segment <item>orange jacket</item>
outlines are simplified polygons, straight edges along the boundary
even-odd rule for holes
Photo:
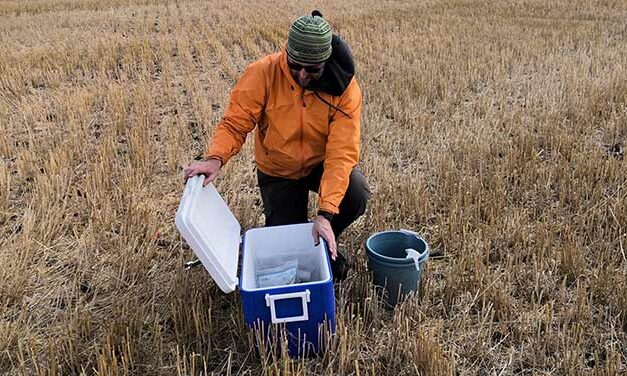
[[[218,157],[224,164],[238,152],[245,141],[248,132],[256,128],[254,149],[257,166],[263,173],[274,176],[295,179],[308,175],[315,166],[324,161],[324,170],[319,189],[320,200],[319,209],[336,215],[348,186],[350,173],[359,161],[360,119],[362,100],[360,88],[353,77],[341,96],[335,96],[325,93],[302,89],[294,80],[287,65],[286,54],[284,50],[263,58],[249,65],[231,93],[230,102],[222,120],[217,126],[211,144],[208,148],[205,157]],[[343,110],[338,111],[329,104]],[[328,103],[324,103],[318,95]]]

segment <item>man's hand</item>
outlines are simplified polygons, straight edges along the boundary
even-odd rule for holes
[[[335,236],[330,223],[327,219],[322,216],[316,216],[313,221],[314,226],[313,227],[312,234],[314,238],[314,242],[317,246],[319,237],[322,237],[328,244],[332,259],[336,261],[337,253],[337,249]]]
[[[219,171],[222,165],[221,161],[217,159],[210,159],[206,161],[199,161],[195,162],[184,168],[184,181],[186,182],[188,178],[201,174],[206,175],[202,186],[205,186],[211,182],[215,180],[219,173]]]

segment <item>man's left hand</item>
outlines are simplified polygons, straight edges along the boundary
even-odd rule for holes
[[[331,257],[335,262],[337,255],[337,249],[335,236],[330,223],[327,219],[322,216],[318,216],[313,219],[313,228],[312,233],[314,240],[315,245],[318,245],[318,240],[320,236],[326,241],[328,246],[331,253]]]

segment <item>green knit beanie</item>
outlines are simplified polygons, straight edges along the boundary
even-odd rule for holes
[[[332,52],[331,42],[332,40],[332,33],[331,26],[320,16],[302,16],[293,22],[288,33],[287,50],[288,56],[298,62],[308,64],[316,64],[327,60],[330,56]]]

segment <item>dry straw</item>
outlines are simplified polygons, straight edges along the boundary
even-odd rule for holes
[[[244,328],[238,294],[223,295],[201,268],[186,272],[181,265],[193,257],[174,227],[174,214],[182,192],[181,167],[201,154],[227,103],[229,90],[248,62],[283,47],[290,19],[309,10],[307,3],[164,1],[85,1],[0,2],[0,340],[0,373],[23,375],[189,375],[194,374],[333,375],[617,375],[627,373],[627,165],[624,156],[627,133],[627,4],[619,1],[541,0],[478,2],[446,0],[382,2],[375,1],[327,3],[322,10],[353,50],[364,95],[362,166],[374,193],[366,215],[340,240],[359,260],[355,272],[337,292],[337,335],[329,340],[330,351],[318,359],[292,359],[255,353],[253,335]],[[429,261],[419,296],[388,313],[378,305],[367,274],[362,242],[372,232],[406,227],[422,233],[439,256]],[[223,172],[217,186],[245,229],[263,224],[250,141]]]

